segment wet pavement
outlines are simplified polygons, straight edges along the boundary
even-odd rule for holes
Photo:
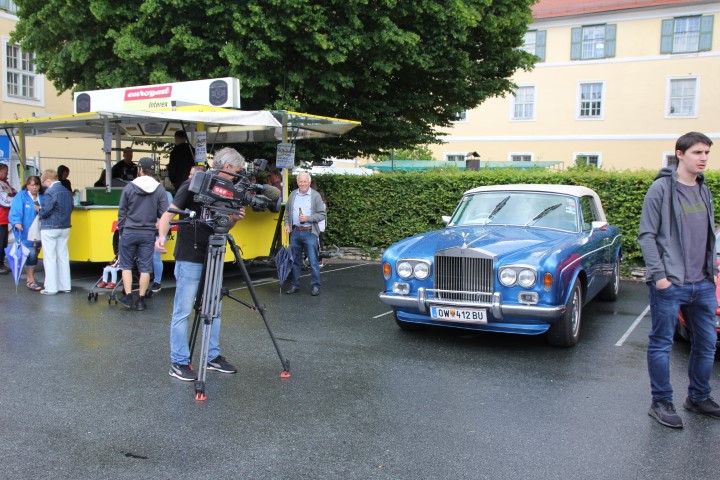
[[[3,382],[0,398],[0,463],[3,479],[166,479],[189,478],[232,479],[425,479],[712,478],[720,468],[715,445],[720,435],[720,421],[679,411],[686,425],[680,432],[660,426],[646,415],[650,400],[644,353],[650,318],[641,318],[647,303],[643,284],[623,282],[619,302],[588,304],[579,345],[569,349],[550,348],[542,338],[431,329],[415,332],[400,331],[377,295],[382,286],[378,263],[332,263],[323,268],[321,296],[311,297],[306,276],[297,295],[281,294],[276,280],[256,275],[256,288],[281,349],[290,362],[292,378],[280,379],[282,366],[259,315],[228,299],[223,301],[222,353],[240,369],[235,376],[208,371],[207,401],[196,402],[192,385],[168,376],[169,358],[168,332],[172,303],[172,266],[167,266],[162,291],[148,301],[148,309],[137,313],[109,304],[104,291],[95,303],[86,296],[103,268],[73,263],[73,293],[45,297],[26,289],[23,280],[16,295],[11,277],[0,276],[0,354]],[[678,407],[685,397],[687,345],[677,345],[671,358]],[[224,285],[246,301],[251,300],[231,265],[227,267]],[[718,371],[714,372],[713,387],[718,387]]]

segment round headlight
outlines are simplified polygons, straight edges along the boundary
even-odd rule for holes
[[[426,279],[429,275],[430,270],[428,265],[424,263],[417,263],[414,268],[414,274],[417,279],[422,280]]]
[[[405,261],[404,261],[397,263],[397,272],[400,277],[406,279],[411,277],[413,270],[412,266],[409,262]]]
[[[536,273],[532,270],[528,269],[524,269],[519,272],[518,277],[518,284],[523,287],[526,288],[532,287],[536,281]]]
[[[505,269],[501,270],[499,277],[500,277],[500,281],[504,286],[509,287],[515,284],[517,279],[517,275],[515,271],[509,267]]]

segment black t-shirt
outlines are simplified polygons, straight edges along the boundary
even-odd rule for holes
[[[209,236],[213,233],[213,229],[207,225],[199,221],[194,224],[182,224],[178,225],[177,237],[174,254],[176,260],[185,261],[195,263],[204,263],[206,256],[208,245]],[[200,218],[202,211],[202,205],[194,201],[194,193],[189,190],[189,180],[185,180],[179,187],[171,203],[180,209],[189,209],[196,212],[196,218]]]

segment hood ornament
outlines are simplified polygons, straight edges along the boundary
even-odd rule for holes
[[[461,248],[465,249],[466,248],[468,247],[467,242],[467,238],[469,237],[470,233],[468,232],[462,232],[461,235],[463,239],[463,244]]]

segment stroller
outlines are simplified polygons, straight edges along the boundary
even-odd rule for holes
[[[115,256],[112,262],[103,268],[103,274],[96,282],[88,294],[88,301],[93,301],[97,302],[99,295],[99,291],[110,291],[108,298],[108,304],[117,303],[117,291],[119,287],[121,293],[124,293],[121,271],[119,267],[119,233],[117,229],[117,220],[112,224],[113,238],[113,251]],[[135,261],[133,266],[131,291],[135,291],[139,289],[139,272],[137,268],[137,261]],[[146,298],[150,298],[153,293],[149,288],[146,293]]]

